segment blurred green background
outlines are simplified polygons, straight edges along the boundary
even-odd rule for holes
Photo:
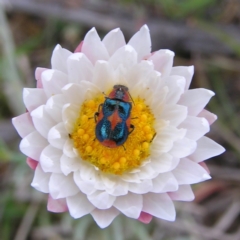
[[[0,0],[0,166],[0,240],[25,240],[66,239],[83,240],[93,239],[108,240],[198,240],[206,239],[227,240],[240,240],[240,129],[239,125],[240,109],[240,0],[94,0]],[[20,138],[11,125],[11,118],[25,111],[22,101],[22,87],[35,87],[34,71],[36,67],[49,67],[51,54],[55,45],[59,43],[65,48],[73,51],[85,34],[92,26],[96,27],[101,38],[112,28],[121,27],[127,39],[146,22],[150,28],[153,45],[153,51],[163,47],[173,50],[176,54],[174,65],[195,65],[195,74],[191,87],[209,88],[217,93],[210,103],[207,108],[218,115],[218,121],[211,126],[211,131],[208,135],[226,148],[226,152],[222,155],[208,161],[213,179],[193,187],[196,197],[195,201],[191,203],[176,203],[177,213],[177,220],[172,223],[155,219],[148,225],[120,216],[115,219],[111,226],[103,230],[98,228],[91,217],[87,216],[79,220],[74,220],[67,214],[56,214],[47,212],[46,207],[47,196],[38,192],[30,187],[33,171],[28,168],[25,162],[25,158],[18,149]]]

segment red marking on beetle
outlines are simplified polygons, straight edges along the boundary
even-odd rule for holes
[[[115,141],[107,139],[101,142],[101,144],[105,146],[110,148],[114,148],[118,147]]]
[[[120,118],[117,110],[115,110],[112,115],[107,118],[110,122],[111,124],[111,130],[114,130],[117,124],[122,122],[122,119]]]
[[[103,119],[104,115],[102,111],[102,109],[99,113],[97,122],[101,121]]]
[[[131,117],[129,115],[129,117],[126,121],[126,126],[127,124],[128,131],[130,131],[130,127],[131,123],[130,125],[131,121]]]

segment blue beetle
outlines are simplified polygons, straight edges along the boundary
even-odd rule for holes
[[[113,89],[110,93],[108,97],[105,97],[104,103],[99,105],[98,110],[94,116],[96,124],[95,133],[97,138],[101,143],[103,145],[110,148],[114,148],[124,144],[128,137],[130,133],[134,130],[134,126],[130,122],[130,118],[132,106],[130,99],[131,97],[126,86],[122,85],[114,85]]]

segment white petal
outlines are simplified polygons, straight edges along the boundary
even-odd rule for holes
[[[85,181],[82,179],[80,174],[79,171],[74,171],[74,180],[77,185],[82,192],[87,195],[93,194],[96,190],[95,185],[94,187],[94,182],[92,181]]]
[[[225,149],[220,145],[214,141],[209,138],[204,136],[205,137],[203,137],[197,141],[197,148],[195,152],[191,155],[188,157],[196,162],[200,162],[215,156],[219,155],[225,151]]]
[[[187,107],[179,105],[175,104],[177,105],[166,105],[162,111],[161,118],[161,119],[168,120],[172,126],[177,126],[187,117],[188,111]]]
[[[131,45],[136,51],[138,55],[138,61],[140,61],[145,57],[151,53],[151,40],[150,36],[149,29],[146,24],[145,26],[144,24],[138,32],[134,34],[132,38],[129,40],[128,45]]]
[[[73,175],[71,174],[67,176],[63,175],[64,174],[52,173],[49,184],[49,191],[53,199],[65,198],[66,197],[72,196],[78,193],[80,191],[73,180]]]
[[[55,121],[50,117],[48,113],[45,109],[45,105],[41,105],[43,106],[40,106],[31,112],[31,116],[33,121],[33,123],[38,132],[45,138],[47,138],[49,130],[55,125]]]
[[[194,152],[197,146],[196,141],[187,138],[183,138],[183,139],[175,141],[173,147],[170,151],[169,153],[173,156],[177,158],[182,158],[188,156]]]
[[[67,73],[67,60],[68,58],[72,53],[66,49],[63,48],[58,44],[55,48],[52,55],[51,61],[52,69],[55,69],[61,71],[65,73]]]
[[[12,123],[16,129],[19,135],[23,138],[32,132],[35,131],[34,125],[33,125],[31,117],[29,112],[27,112],[12,119]]]
[[[80,168],[81,164],[79,163],[80,159],[78,158],[70,158],[63,154],[60,159],[60,163],[61,167],[60,165],[62,172],[66,175],[70,174],[69,173],[77,171]]]
[[[67,103],[81,105],[84,100],[87,89],[83,89],[85,88],[81,85],[83,84],[68,83],[62,90],[62,91],[64,95],[65,100]]]
[[[208,121],[204,118],[201,118],[192,116],[188,116],[179,126],[181,128],[187,129],[186,136],[188,138],[193,140],[197,140],[207,133],[210,129]]]
[[[147,163],[143,166],[138,169],[139,170],[136,174],[138,175],[139,179],[151,179],[157,176],[158,174],[158,173],[152,166],[150,162],[148,163]]]
[[[91,214],[95,221],[98,225],[99,227],[104,228],[110,225],[111,223],[114,219],[119,213],[119,211],[118,210],[114,208],[110,208],[110,209],[103,210],[95,209],[95,210],[91,212]]]
[[[98,87],[94,84],[88,81],[84,81],[84,80],[77,84],[71,83],[66,85],[62,90],[66,102],[69,103],[73,104],[78,105],[80,106],[84,100],[95,98],[97,94],[102,94],[102,93]]]
[[[105,187],[109,189],[114,188],[116,185],[118,180],[117,177],[109,175],[101,174],[101,178],[102,184],[104,184]]]
[[[187,90],[189,87],[192,80],[192,79],[194,72],[194,66],[185,67],[183,66],[176,66],[178,67],[173,67],[171,70],[170,76],[171,75],[176,75],[183,76],[186,80],[185,90]]]
[[[153,100],[151,104],[150,102],[150,107],[152,110],[154,115],[157,120],[163,121],[163,117],[162,116],[164,108],[166,97],[169,91],[168,86],[167,88],[166,86],[161,88],[155,87],[157,88],[153,87],[152,89],[155,89],[155,92],[152,98]]]
[[[117,197],[115,202],[114,203],[114,207],[115,207],[122,213],[128,217],[137,219],[139,216],[142,210],[143,202],[142,195],[130,193],[126,194],[128,195]]]
[[[68,66],[68,70],[69,82],[72,83],[79,83],[83,80],[92,81],[93,67],[93,66],[89,59],[82,53],[74,53],[69,57],[67,62]]]
[[[109,54],[109,56],[113,55],[113,54],[116,50],[120,48],[126,44],[123,33],[122,32],[119,28],[115,29],[114,29],[107,34],[103,39],[102,41],[106,48]]]
[[[108,192],[102,191],[97,191],[92,194],[87,196],[89,201],[97,208],[100,209],[106,209],[111,208],[116,198],[115,196],[112,196],[107,193]]]
[[[155,70],[159,71],[163,77],[169,76],[170,73],[172,68],[174,56],[175,55],[173,51],[162,49],[161,50],[154,52],[148,59],[148,60],[152,60],[154,64]]]
[[[64,125],[64,123],[60,122],[49,130],[47,140],[48,138],[49,143],[53,146],[57,148],[62,150],[64,146],[67,139],[69,139],[69,137]]]
[[[172,173],[170,172],[166,173],[162,173],[157,176],[157,177],[152,180],[153,183],[153,187],[151,191],[157,193],[162,193],[176,191],[178,188],[178,183],[176,179]]]
[[[186,158],[182,158],[184,159],[181,159],[179,164],[178,165],[172,172],[180,185],[185,184],[192,184],[200,182],[207,180],[211,178],[205,169],[203,168],[198,164]]]
[[[179,158],[175,158],[171,155],[167,153],[163,154],[159,155],[161,156],[152,156],[151,159],[151,164],[153,168],[155,168],[158,173],[162,173],[170,171],[176,167],[179,162]]]
[[[68,139],[67,139],[63,147],[63,152],[67,157],[72,158],[78,157],[78,155],[73,146],[72,140]]]
[[[26,107],[29,112],[33,111],[33,110],[42,105],[46,103],[47,99],[47,97],[43,89],[37,88],[32,89],[30,88],[24,88],[23,93],[23,100]]]
[[[152,62],[151,61],[143,60],[139,63],[138,63],[131,68],[128,74],[127,78],[131,88],[132,88],[140,81],[146,81],[148,80],[150,76],[154,71],[154,66]],[[146,83],[147,84],[149,82],[146,82]]]
[[[97,61],[94,67],[93,82],[101,91],[102,92],[103,92],[110,89],[116,84],[115,79],[114,72],[111,65],[108,62],[104,61]]]
[[[166,103],[170,105],[172,104],[176,104],[180,98],[181,95],[183,94],[186,80],[185,79],[185,78],[178,76],[171,76],[167,78],[167,82],[166,83],[169,89],[169,91],[166,98]]]
[[[119,196],[126,195],[128,192],[128,183],[122,180],[118,180],[116,183],[116,185],[112,188],[106,189],[107,192],[111,195],[115,196]]]
[[[66,200],[65,198],[59,199],[53,199],[50,194],[48,197],[47,210],[51,212],[59,213],[68,211],[68,206],[67,208]]]
[[[66,105],[66,101],[63,95],[64,94],[58,94],[49,98],[45,106],[45,109],[51,117],[53,119],[57,122],[61,122],[62,120],[62,109],[64,105],[65,103]]]
[[[33,181],[32,180],[31,186],[38,190],[39,191],[46,193],[49,193],[49,180],[51,175],[52,174],[43,172],[42,168],[41,167],[39,163],[37,167],[35,170]]]
[[[88,100],[92,99],[96,97],[96,95],[102,94],[102,93],[98,87],[94,84],[88,81],[82,81],[81,84],[80,84],[85,93],[84,100]]]
[[[148,81],[148,79],[144,79],[140,81],[137,84],[131,88],[131,94],[136,97],[141,97],[139,98],[145,99],[145,102],[147,105],[154,106],[152,103],[154,99],[154,94],[155,86],[156,85],[152,84],[154,86],[150,86],[147,81]],[[155,106],[153,109],[155,114],[156,111]],[[159,101],[162,99],[158,99]],[[161,107],[162,109],[162,106]]]
[[[120,48],[113,54],[109,60],[109,62],[115,70],[116,69],[117,69],[119,65],[121,65],[127,69],[131,69],[137,62],[137,54],[135,50],[131,46],[127,45]]]
[[[50,172],[57,173],[61,173],[60,164],[60,160],[62,153],[63,152],[55,148],[50,145],[49,145],[45,148],[44,148],[40,156],[40,160],[39,161],[44,172]]]
[[[104,45],[98,35],[95,28],[92,28],[86,35],[83,41],[82,49],[81,50],[88,58],[94,65],[97,60],[108,60],[109,56],[107,51]]]
[[[87,182],[91,182],[95,183],[96,179],[96,171],[94,167],[88,163],[87,162],[83,162],[81,165],[80,174],[82,180]]]
[[[180,185],[178,190],[177,191],[168,193],[168,194],[172,200],[181,201],[193,201],[195,197],[190,185]]]
[[[54,95],[61,93],[61,89],[68,83],[67,75],[59,71],[55,70],[47,70],[42,73],[42,80],[43,88],[48,98]]]
[[[214,92],[211,91],[206,89],[200,88],[198,89],[192,89],[185,92],[181,97],[178,103],[179,104],[183,105],[188,107],[188,114],[192,116],[197,116],[202,110],[204,108],[211,98],[211,97],[215,95]]]
[[[37,131],[31,133],[30,134],[23,138],[20,144],[20,149],[22,153],[35,160],[38,161],[40,157],[40,155],[42,151],[48,144],[47,140],[42,137]]]
[[[150,193],[143,195],[143,207],[142,211],[150,214],[156,217],[170,221],[174,221],[175,219],[176,214],[174,206],[172,201],[168,195],[164,193],[157,194],[155,193]]]
[[[66,130],[69,134],[73,132],[75,125],[77,119],[80,113],[80,107],[78,105],[74,104],[66,104],[63,106],[62,113],[62,117],[64,125],[64,126]]]
[[[73,196],[69,197],[67,197],[67,204],[69,209],[70,215],[74,218],[80,218],[85,215],[90,213],[90,212],[94,210],[95,207],[89,202],[85,194],[84,194],[80,192],[79,193]]]
[[[208,121],[210,125],[216,121],[217,119],[217,115],[214,114],[204,109],[198,114],[198,117],[203,117]]]
[[[152,143],[151,150],[154,156],[158,156],[169,151],[173,146],[173,144],[176,140],[181,139],[185,136],[185,132],[187,132],[183,129],[178,129],[174,127],[168,126],[163,129],[159,131],[156,132],[158,132],[154,139]]]
[[[141,180],[140,183],[129,183],[129,191],[137,194],[144,194],[150,191],[151,191],[152,187],[152,181],[149,179],[143,179],[145,180]]]
[[[141,181],[138,176],[139,175],[135,174],[127,172],[128,173],[125,173],[121,175],[121,179],[129,184],[130,183],[140,183]]]

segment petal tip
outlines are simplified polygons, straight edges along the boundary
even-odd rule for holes
[[[63,48],[61,46],[60,44],[57,44],[54,49],[53,51],[55,51]]]
[[[146,24],[144,24],[141,28],[140,30],[144,30],[149,32],[150,31],[148,25]]]

